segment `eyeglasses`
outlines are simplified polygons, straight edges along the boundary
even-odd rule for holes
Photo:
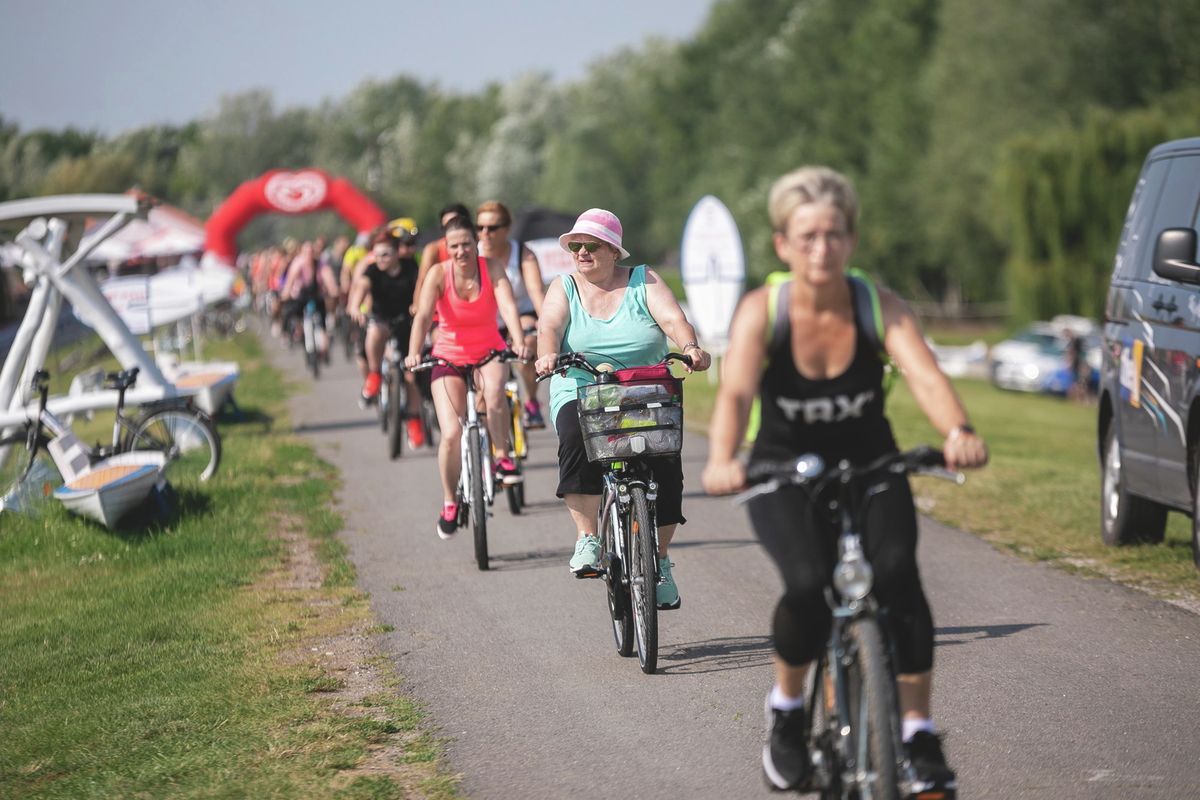
[[[601,242],[587,242],[573,241],[566,244],[571,253],[578,253],[581,248],[585,250],[590,254],[596,252],[601,246]]]
[[[487,225],[480,224],[476,226],[478,231],[481,233],[486,233],[501,230],[508,227],[507,223],[503,224]]]

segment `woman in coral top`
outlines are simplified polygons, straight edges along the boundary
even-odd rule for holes
[[[420,288],[406,362],[410,369],[421,362],[421,352],[436,308],[439,319],[439,333],[432,354],[456,365],[473,364],[494,349],[503,350],[506,346],[496,323],[498,313],[510,331],[521,331],[519,316],[504,264],[479,256],[474,227],[469,219],[455,218],[447,225],[445,238],[450,258],[433,265]],[[440,538],[451,539],[456,529],[457,510],[455,495],[460,466],[458,450],[466,398],[466,383],[454,370],[440,365],[431,372],[433,395],[442,436],[437,454],[445,501],[436,527]],[[480,369],[478,384],[486,406],[488,430],[496,452],[504,454],[495,464],[495,471],[506,484],[521,480],[509,458],[509,428],[504,397],[505,364],[494,360]],[[512,347],[519,359],[529,356],[524,341],[517,341]]]

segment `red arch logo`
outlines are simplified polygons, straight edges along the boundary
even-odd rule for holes
[[[386,222],[386,213],[345,178],[332,178],[320,169],[306,168],[298,171],[272,170],[255,179],[242,184],[212,213],[205,226],[205,251],[231,265],[237,253],[236,236],[252,218],[264,213],[305,214],[328,209],[335,211],[360,232],[370,231]]]

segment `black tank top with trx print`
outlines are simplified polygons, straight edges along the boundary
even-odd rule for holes
[[[814,452],[831,465],[844,458],[855,464],[863,464],[897,449],[891,426],[884,413],[883,364],[878,353],[874,351],[852,305],[856,343],[852,363],[842,374],[831,378],[814,380],[803,377],[796,367],[792,353],[790,324],[784,319],[785,334],[770,349],[760,385],[761,426],[751,452],[750,461],[779,461]]]

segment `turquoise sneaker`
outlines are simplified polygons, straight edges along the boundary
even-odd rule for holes
[[[681,607],[681,599],[671,571],[673,565],[669,558],[664,556],[658,558],[660,578],[656,588],[656,605],[659,610],[674,610]]]
[[[591,577],[599,574],[600,544],[598,537],[591,535],[587,535],[577,540],[574,554],[569,563],[570,570],[578,577]]]

